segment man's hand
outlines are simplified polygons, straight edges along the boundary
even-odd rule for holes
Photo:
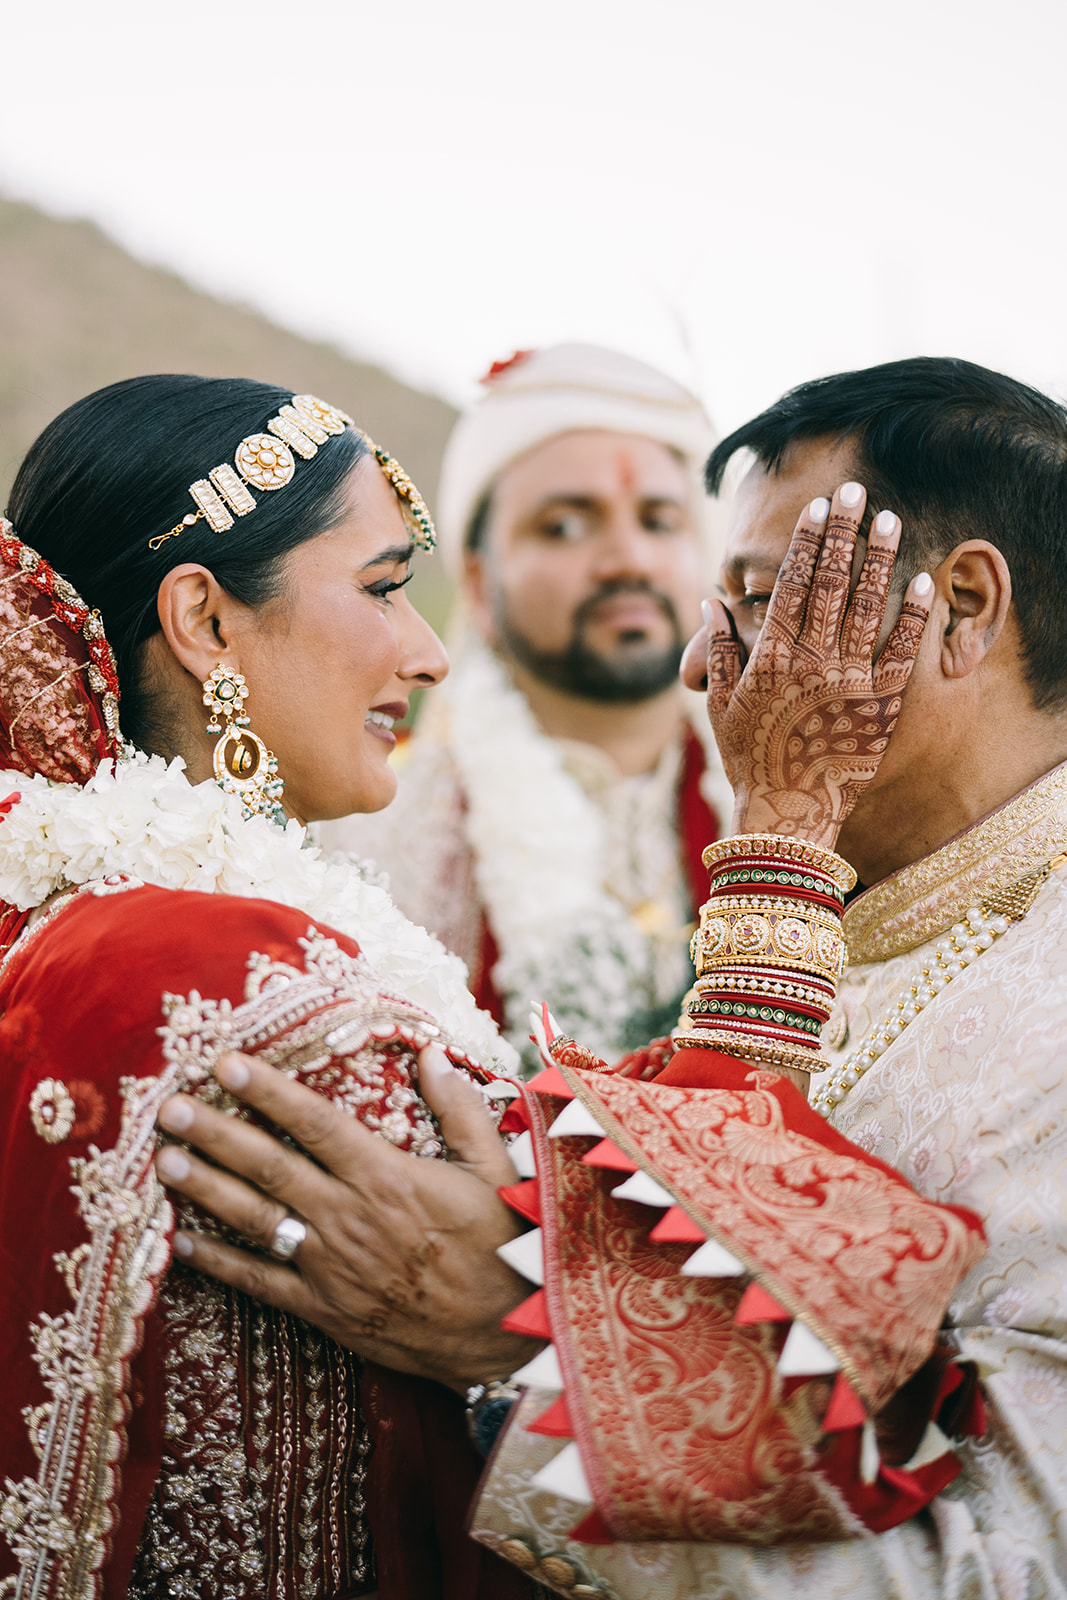
[[[845,484],[828,503],[815,501],[800,517],[771,598],[764,627],[746,665],[730,613],[720,601],[712,602],[706,636],[709,716],[735,797],[734,831],[788,834],[832,849],[845,819],[877,769],[900,711],[902,695],[918,652],[933,596],[933,580],[921,573],[907,589],[900,615],[875,663],[874,655],[884,618],[901,526],[893,512],[883,511],[873,522],[860,575],[850,597],[849,590],[857,535],[866,495],[859,484]]]
[[[517,1177],[480,1094],[433,1045],[420,1053],[420,1091],[439,1119],[451,1160],[420,1159],[397,1150],[319,1095],[248,1056],[224,1056],[216,1072],[220,1083],[292,1137],[307,1155],[290,1148],[263,1130],[179,1095],[164,1104],[161,1126],[205,1155],[206,1161],[170,1145],[156,1157],[160,1179],[265,1250],[279,1222],[290,1213],[304,1221],[308,1232],[292,1264],[282,1264],[197,1233],[180,1231],[174,1240],[177,1259],[316,1326],[339,1343],[390,1368],[432,1378],[457,1389],[507,1375],[537,1351],[539,1344],[501,1331],[500,1320],[533,1290],[496,1256],[496,1248],[522,1229],[495,1191]]]

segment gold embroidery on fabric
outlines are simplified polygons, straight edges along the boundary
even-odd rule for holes
[[[256,954],[249,956],[244,1005],[233,1007],[229,1001],[205,1000],[194,990],[188,996],[164,995],[164,1054],[180,1068],[185,1085],[210,1103],[230,1108],[234,1103],[213,1079],[214,1063],[228,1049],[254,1049],[261,1059],[319,1091],[397,1147],[427,1158],[443,1153],[436,1125],[406,1073],[395,1070],[402,1060],[431,1042],[451,1043],[437,1024],[423,1011],[400,997],[382,994],[380,982],[362,956],[350,956],[331,938],[311,929],[299,942],[306,952],[305,970]]]
[[[11,1592],[80,1598],[92,1592],[94,1577],[104,1558],[116,1472],[124,1449],[126,1364],[135,1346],[138,1325],[153,1297],[152,1284],[165,1269],[171,1208],[154,1172],[155,1120],[160,1104],[176,1087],[173,1068],[155,1077],[121,1080],[122,1122],[115,1149],[71,1160],[75,1198],[89,1235],[88,1245],[56,1258],[57,1267],[77,1290],[74,1308],[55,1317],[43,1314],[31,1327],[36,1362],[51,1400],[25,1414],[41,1466],[36,1479],[5,1480],[6,1496],[0,1504],[0,1525],[19,1563],[19,1578]]]
[[[40,1081],[32,1093],[29,1103],[30,1116],[36,1133],[49,1144],[62,1143],[69,1135],[76,1119],[76,1105],[62,1080],[48,1078]]]
[[[886,960],[927,942],[963,918],[967,910],[981,901],[990,901],[1052,857],[1067,837],[1067,766],[1058,767],[989,816],[930,855],[896,873],[865,892],[846,909],[843,923],[850,966]]]
[[[162,1592],[176,1600],[245,1600],[252,1596],[306,1600],[350,1592],[370,1578],[369,1537],[362,1511],[363,1496],[344,1493],[370,1449],[358,1407],[360,1360],[294,1319],[177,1268],[161,1292],[160,1309],[166,1330],[168,1402],[164,1455],[129,1593],[130,1600],[155,1600]]]
[[[188,1275],[177,1272],[160,1301],[168,1342],[168,1384],[184,1422],[169,1443],[146,1528],[130,1600],[154,1600],[162,1585],[177,1600],[244,1600],[248,1594],[309,1600],[373,1583],[370,1541],[362,1509],[370,1442],[359,1408],[359,1360],[298,1321],[214,1286],[211,1301],[187,1294]],[[197,994],[164,996],[163,1050],[187,1089],[199,1097],[242,1114],[216,1082],[212,1067],[225,1048],[255,1048],[260,1058],[317,1089],[396,1145],[418,1155],[435,1156],[442,1147],[432,1118],[409,1080],[410,1055],[425,1043],[444,1037],[436,1024],[410,1003],[381,993],[380,982],[363,959],[343,952],[336,941],[312,929],[300,943],[306,953],[304,968],[256,954],[249,956],[243,1004]],[[225,1509],[225,1468],[241,1475],[231,1497],[254,1508],[257,1544]],[[221,1373],[238,1373],[230,1412],[224,1415],[218,1392]],[[205,1230],[213,1223],[182,1205],[182,1225]],[[224,1360],[223,1323],[237,1353]]]
[[[162,1592],[176,1600],[199,1600],[208,1593],[222,1600],[244,1600],[251,1592],[266,1593],[265,1561],[261,1533],[263,1495],[249,1479],[243,1439],[233,1293],[176,1266],[160,1288],[159,1312],[166,1331],[165,1354],[166,1384],[163,1458],[160,1474],[147,1515],[128,1600],[152,1600]]]

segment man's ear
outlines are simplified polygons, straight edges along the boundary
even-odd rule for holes
[[[463,558],[463,587],[467,600],[472,621],[485,642],[491,646],[499,643],[490,593],[490,575],[484,554],[479,551],[465,551]]]
[[[978,668],[1003,634],[1009,618],[1012,596],[1010,572],[1002,553],[988,541],[975,540],[962,543],[945,559],[934,575],[939,596],[948,604],[949,621],[942,638],[941,664],[944,675],[950,678],[963,678]]]
[[[198,564],[184,564],[171,569],[161,582],[157,598],[157,608],[162,631],[177,662],[202,682],[232,647],[231,629],[235,603],[217,582],[210,570]]]

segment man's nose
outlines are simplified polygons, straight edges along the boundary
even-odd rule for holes
[[[607,521],[597,542],[595,557],[595,574],[600,580],[630,577],[648,578],[654,569],[655,549],[654,540],[634,512],[618,511]]]

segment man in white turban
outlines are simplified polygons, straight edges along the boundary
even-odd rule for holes
[[[701,706],[678,683],[678,664],[713,567],[700,473],[715,436],[701,402],[671,378],[638,360],[597,346],[567,344],[520,355],[491,369],[482,398],[458,421],[443,458],[438,520],[443,548],[463,593],[451,678],[431,698],[405,753],[398,798],[386,812],[322,827],[323,843],[373,857],[387,871],[397,903],[467,960],[475,994],[521,1047],[527,1041],[529,997],[550,994],[559,1024],[611,1059],[671,1028],[689,978],[688,942],[694,914],[707,887],[700,852],[719,833],[731,803]]]

